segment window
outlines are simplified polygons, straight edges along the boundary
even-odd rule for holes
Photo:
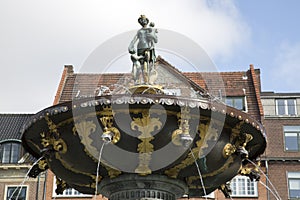
[[[19,187],[13,186],[8,186],[7,189],[6,196],[6,200],[26,200],[27,188],[26,186]]]
[[[300,172],[288,172],[288,184],[289,194],[289,198],[298,198],[296,199],[300,198]]]
[[[284,131],[285,149],[287,151],[299,151],[300,132],[300,126],[285,126],[283,127]]]
[[[83,194],[72,188],[69,188],[63,191],[63,194],[58,195],[55,193],[56,187],[56,177],[54,177],[53,192],[53,197],[90,197],[93,195]]]
[[[245,176],[235,176],[237,177],[233,178],[230,184],[231,190],[232,188],[232,192],[231,196],[236,197],[256,197],[258,196],[257,189],[257,182],[249,180],[251,179]]]
[[[0,163],[17,163],[20,158],[21,158],[23,149],[22,150],[21,143],[15,142],[6,142],[1,144],[0,145]]]
[[[72,188],[69,188],[65,190],[62,195],[65,196],[78,196],[82,194],[76,190]]]
[[[277,115],[296,115],[296,100],[294,99],[277,99],[276,102],[276,111]]]
[[[245,97],[226,97],[225,102],[226,105],[233,107],[239,110],[246,111]]]
[[[180,96],[181,94],[181,90],[179,89],[164,89],[165,94],[169,95]]]

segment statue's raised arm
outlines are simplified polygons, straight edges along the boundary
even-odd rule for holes
[[[128,48],[128,50],[131,55],[131,59],[133,63],[133,68],[132,70],[134,79],[136,83],[140,83],[140,79],[139,77],[142,72],[144,83],[148,84],[149,82],[149,78],[150,74],[153,69],[156,58],[155,52],[154,45],[158,41],[156,33],[157,33],[157,29],[154,28],[154,23],[150,23],[149,28],[148,26],[149,22],[148,17],[147,19],[145,15],[141,15],[138,20],[139,24],[143,27],[142,28],[138,30],[136,35],[135,35]]]

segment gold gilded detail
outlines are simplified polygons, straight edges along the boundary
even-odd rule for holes
[[[48,116],[46,116],[45,119],[47,122],[49,130],[49,132],[44,132],[40,133],[41,139],[41,144],[42,144],[44,148],[51,148],[57,152],[64,153],[68,152],[67,151],[67,146],[65,142],[60,138],[60,135],[57,129],[57,126],[50,120]]]
[[[192,143],[193,139],[190,135],[189,132],[190,130],[189,125],[189,121],[191,117],[190,115],[190,111],[188,107],[184,107],[177,115],[178,120],[178,124],[179,128],[172,132],[172,143],[178,146],[182,146],[187,147]]]
[[[203,149],[207,148],[208,146],[208,141],[215,140],[217,140],[219,135],[218,132],[218,130],[209,126],[209,124],[207,124],[201,123],[198,127],[198,131],[200,135],[200,140],[196,141],[197,147],[200,147],[199,154],[196,154],[200,157],[204,156],[203,153]],[[214,123],[216,123],[215,121]]]
[[[249,142],[253,139],[253,136],[250,134],[246,133],[246,137],[244,143],[243,142],[243,147],[247,147],[246,146],[248,143]]]
[[[142,141],[142,142],[138,144],[138,146],[137,150],[139,153],[139,165],[136,169],[135,172],[141,175],[145,175],[153,173],[149,167],[149,164],[151,159],[151,155],[154,150],[154,146],[150,143],[154,138],[151,133],[155,130],[157,129],[161,129],[162,124],[159,120],[159,118],[151,118],[148,111],[143,111],[142,114],[142,118],[133,118],[133,120],[131,123],[131,129],[133,130],[137,130],[142,133],[137,137]]]
[[[66,181],[62,180],[63,179],[56,178],[56,183],[57,187],[55,191],[56,191],[57,194],[63,194],[63,191],[67,189],[68,187],[68,183],[67,185]]]
[[[104,127],[104,131],[102,136],[103,138],[110,137],[111,137],[111,141],[114,145],[115,144],[120,140],[121,135],[118,129],[114,127],[113,126],[113,116],[103,116],[105,117],[101,117],[100,120]]]
[[[203,148],[208,147],[207,141],[211,140],[212,139],[217,139],[218,134],[217,130],[213,128],[209,129],[209,125],[203,124],[201,123],[198,127],[200,138],[196,143],[197,147],[196,147],[190,150],[193,151],[189,153],[186,158],[179,164],[165,171],[165,174],[169,176],[169,177],[176,178],[181,170],[185,168],[190,165],[194,164],[195,160],[193,155],[196,155],[200,157],[203,155],[202,150]],[[207,134],[208,132],[208,130],[210,130],[209,134]]]
[[[66,143],[61,139],[62,138],[56,139],[48,134],[46,134],[43,132],[40,134],[42,138],[41,140],[41,144],[42,144],[44,148],[52,147],[53,149],[54,150],[61,153],[66,153],[67,151],[67,147]]]
[[[102,139],[105,141],[111,142],[111,143],[115,144],[120,140],[121,136],[120,132],[117,128],[113,126],[114,114],[111,106],[105,106],[101,115],[100,120],[104,128],[103,134],[102,135]]]
[[[234,153],[236,152],[236,147],[233,145],[229,143],[228,143],[224,146],[223,151],[223,156],[224,158],[228,158],[230,156]]]
[[[46,160],[42,159],[40,161],[39,159],[38,165],[39,169],[43,170],[43,171],[49,168],[48,166],[48,162],[47,164]]]

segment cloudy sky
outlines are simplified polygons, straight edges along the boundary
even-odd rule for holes
[[[125,0],[90,0],[86,1],[82,0],[0,0],[0,7],[0,93],[0,113],[34,113],[52,104],[62,72],[64,64],[72,64],[78,72],[89,55],[100,45],[114,36],[140,28],[136,21],[140,14],[145,14],[159,28],[173,31],[184,35],[200,45],[212,60],[219,71],[244,71],[248,69],[250,63],[261,70],[262,86],[263,91],[290,92],[300,92],[300,79],[298,78],[300,69],[300,30],[299,25],[300,11],[300,0],[254,0],[248,1],[222,0],[162,0]]]

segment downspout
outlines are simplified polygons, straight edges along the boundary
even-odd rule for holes
[[[269,187],[268,184],[269,176],[268,161],[266,158],[265,162],[266,170],[266,178],[267,176],[266,181],[266,186]],[[267,200],[270,200],[270,192],[267,188]]]
[[[38,176],[36,190],[36,200],[38,200],[39,195],[40,181],[40,173]]]
[[[47,177],[48,173],[47,172],[49,171],[46,171],[45,174],[44,184],[43,195],[43,200],[46,200],[46,189],[47,183],[46,185],[47,181]]]

